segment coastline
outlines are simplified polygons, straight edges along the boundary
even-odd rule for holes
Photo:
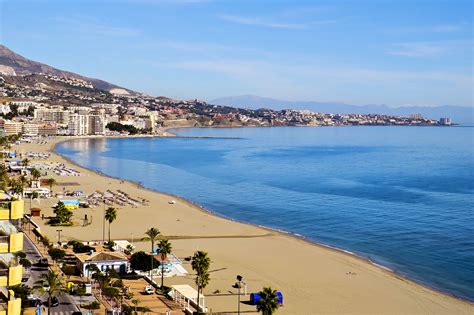
[[[56,157],[77,169],[86,170],[93,173],[97,176],[108,179],[120,180],[134,186],[138,189],[167,198],[172,198],[194,210],[207,215],[224,220],[232,224],[238,224],[248,226],[266,233],[265,235],[250,235],[250,237],[258,237],[267,236],[266,234],[287,238],[304,244],[305,248],[308,245],[321,251],[325,254],[333,253],[337,256],[342,256],[351,260],[355,260],[363,265],[365,264],[375,268],[393,281],[400,281],[404,283],[418,291],[431,295],[431,298],[436,297],[451,303],[458,304],[460,309],[450,311],[458,313],[469,312],[474,310],[474,304],[468,301],[437,289],[415,281],[388,268],[347,250],[337,248],[310,240],[301,235],[260,225],[244,222],[220,215],[193,202],[176,195],[163,193],[146,187],[141,183],[114,177],[107,175],[95,170],[87,169],[75,163],[68,158],[54,151],[56,146],[63,142],[81,139],[91,139],[100,137],[79,137],[75,138],[65,137],[53,139],[53,145],[49,144],[45,151]],[[440,310],[433,310],[429,313],[438,313]],[[370,311],[374,311],[369,307],[363,312]],[[210,236],[200,235],[203,239]],[[354,310],[355,313],[360,313],[361,311]],[[281,289],[288,292],[286,288]],[[99,139],[106,139],[104,136]],[[53,238],[54,235],[47,235]],[[177,128],[168,128],[172,130]],[[118,137],[109,137],[113,139]],[[158,136],[161,137],[169,137],[167,136]],[[220,238],[225,237],[221,235]],[[241,235],[236,238],[244,236]],[[450,309],[443,309],[445,311]]]

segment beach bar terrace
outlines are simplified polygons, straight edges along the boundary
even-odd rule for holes
[[[168,294],[173,300],[177,302],[182,306],[184,310],[188,312],[193,313],[193,308],[197,309],[200,312],[207,312],[207,308],[205,306],[205,296],[201,294],[199,298],[199,303],[197,303],[197,299],[198,293],[195,289],[188,285],[173,285],[171,290]]]

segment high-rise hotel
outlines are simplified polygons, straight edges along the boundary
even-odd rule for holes
[[[24,214],[24,200],[15,200],[13,201],[0,201],[0,315],[19,315],[21,312],[21,300],[15,297],[14,293],[9,287],[21,284],[23,270],[23,266],[19,264],[17,253],[23,250],[23,238],[24,236],[19,227]]]

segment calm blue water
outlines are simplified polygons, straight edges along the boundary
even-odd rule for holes
[[[474,301],[474,128],[466,127],[441,128],[431,127],[326,127],[321,128],[283,127],[277,128],[220,129],[181,129],[176,131],[181,135],[236,137],[240,139],[114,139],[76,140],[63,143],[56,150],[81,165],[114,176],[141,182],[147,187],[182,196],[224,216],[281,229],[303,235],[309,239],[354,252],[418,281]]]

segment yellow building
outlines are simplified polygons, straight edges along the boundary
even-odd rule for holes
[[[23,250],[23,233],[18,229],[24,214],[24,200],[17,200],[15,201],[0,201],[0,315],[19,315],[21,311],[21,299],[15,297],[13,291],[8,289],[8,286],[12,286],[21,284],[23,268],[19,263],[17,258],[14,254]]]

